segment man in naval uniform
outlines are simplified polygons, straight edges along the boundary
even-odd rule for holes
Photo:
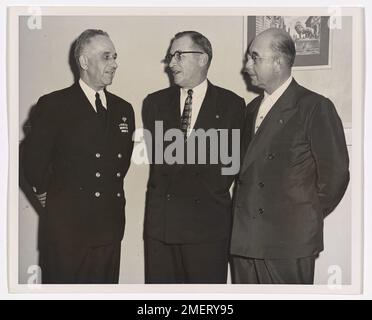
[[[80,73],[80,79],[70,87],[42,96],[37,103],[34,117],[31,121],[31,132],[26,139],[24,160],[26,177],[45,209],[40,216],[39,236],[40,263],[43,284],[103,283],[101,284],[118,283],[121,243],[124,234],[125,216],[125,197],[123,187],[123,180],[129,167],[133,148],[132,135],[135,126],[132,105],[106,90],[106,86],[111,84],[117,67],[117,54],[108,34],[101,30],[87,29],[77,39],[74,54]]]

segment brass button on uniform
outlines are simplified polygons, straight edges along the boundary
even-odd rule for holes
[[[100,192],[95,192],[95,197],[98,197],[96,198],[100,197]]]
[[[119,152],[117,156],[119,159],[122,158],[122,154],[120,153]]]
[[[116,175],[117,177],[121,177],[121,173],[119,171]]]
[[[268,157],[269,160],[273,160],[275,157],[275,155],[273,154],[269,154]]]
[[[263,208],[259,208],[258,212],[259,210],[259,214],[263,214],[264,213],[264,209]]]
[[[101,154],[100,153],[96,153],[95,157],[96,155],[96,158],[100,158],[101,156]]]
[[[171,199],[171,195],[169,194],[167,194],[166,197],[167,200],[170,200]]]
[[[119,191],[117,194],[117,197],[121,197],[121,193]]]
[[[96,174],[95,174],[98,179],[101,175],[100,172],[96,172]]]

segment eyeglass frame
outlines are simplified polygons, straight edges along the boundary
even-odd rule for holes
[[[173,54],[169,53],[166,56],[164,60],[165,62],[169,64],[172,61],[173,57],[174,57],[177,62],[180,62],[182,60],[181,55],[183,54],[192,53],[205,54],[205,52],[197,51],[182,51],[176,50]]]
[[[270,59],[276,58],[272,56],[266,57],[261,57],[255,53],[254,52],[251,56],[251,54],[247,54],[247,62],[248,64],[250,60],[252,60],[254,65],[258,64],[257,63],[257,60],[261,60]]]

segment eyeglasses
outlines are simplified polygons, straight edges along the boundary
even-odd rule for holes
[[[171,61],[173,57],[174,57],[177,62],[180,62],[182,59],[182,55],[185,54],[191,53],[204,54],[204,52],[196,51],[176,51],[172,54],[170,53],[166,55],[165,60],[165,62],[169,64]]]
[[[272,59],[274,57],[261,57],[256,54],[253,53],[252,55],[248,54],[247,57],[247,62],[253,61],[254,64],[258,64],[256,63],[260,60],[268,59]]]

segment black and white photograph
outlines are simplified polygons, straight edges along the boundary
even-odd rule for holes
[[[363,8],[349,8],[340,10],[324,7],[258,8],[201,8],[184,11],[180,8],[64,7],[9,7],[8,14],[8,68],[10,165],[9,194],[8,230],[9,290],[13,293],[101,292],[130,293],[194,293],[361,294],[363,279],[363,123],[364,67]]]

